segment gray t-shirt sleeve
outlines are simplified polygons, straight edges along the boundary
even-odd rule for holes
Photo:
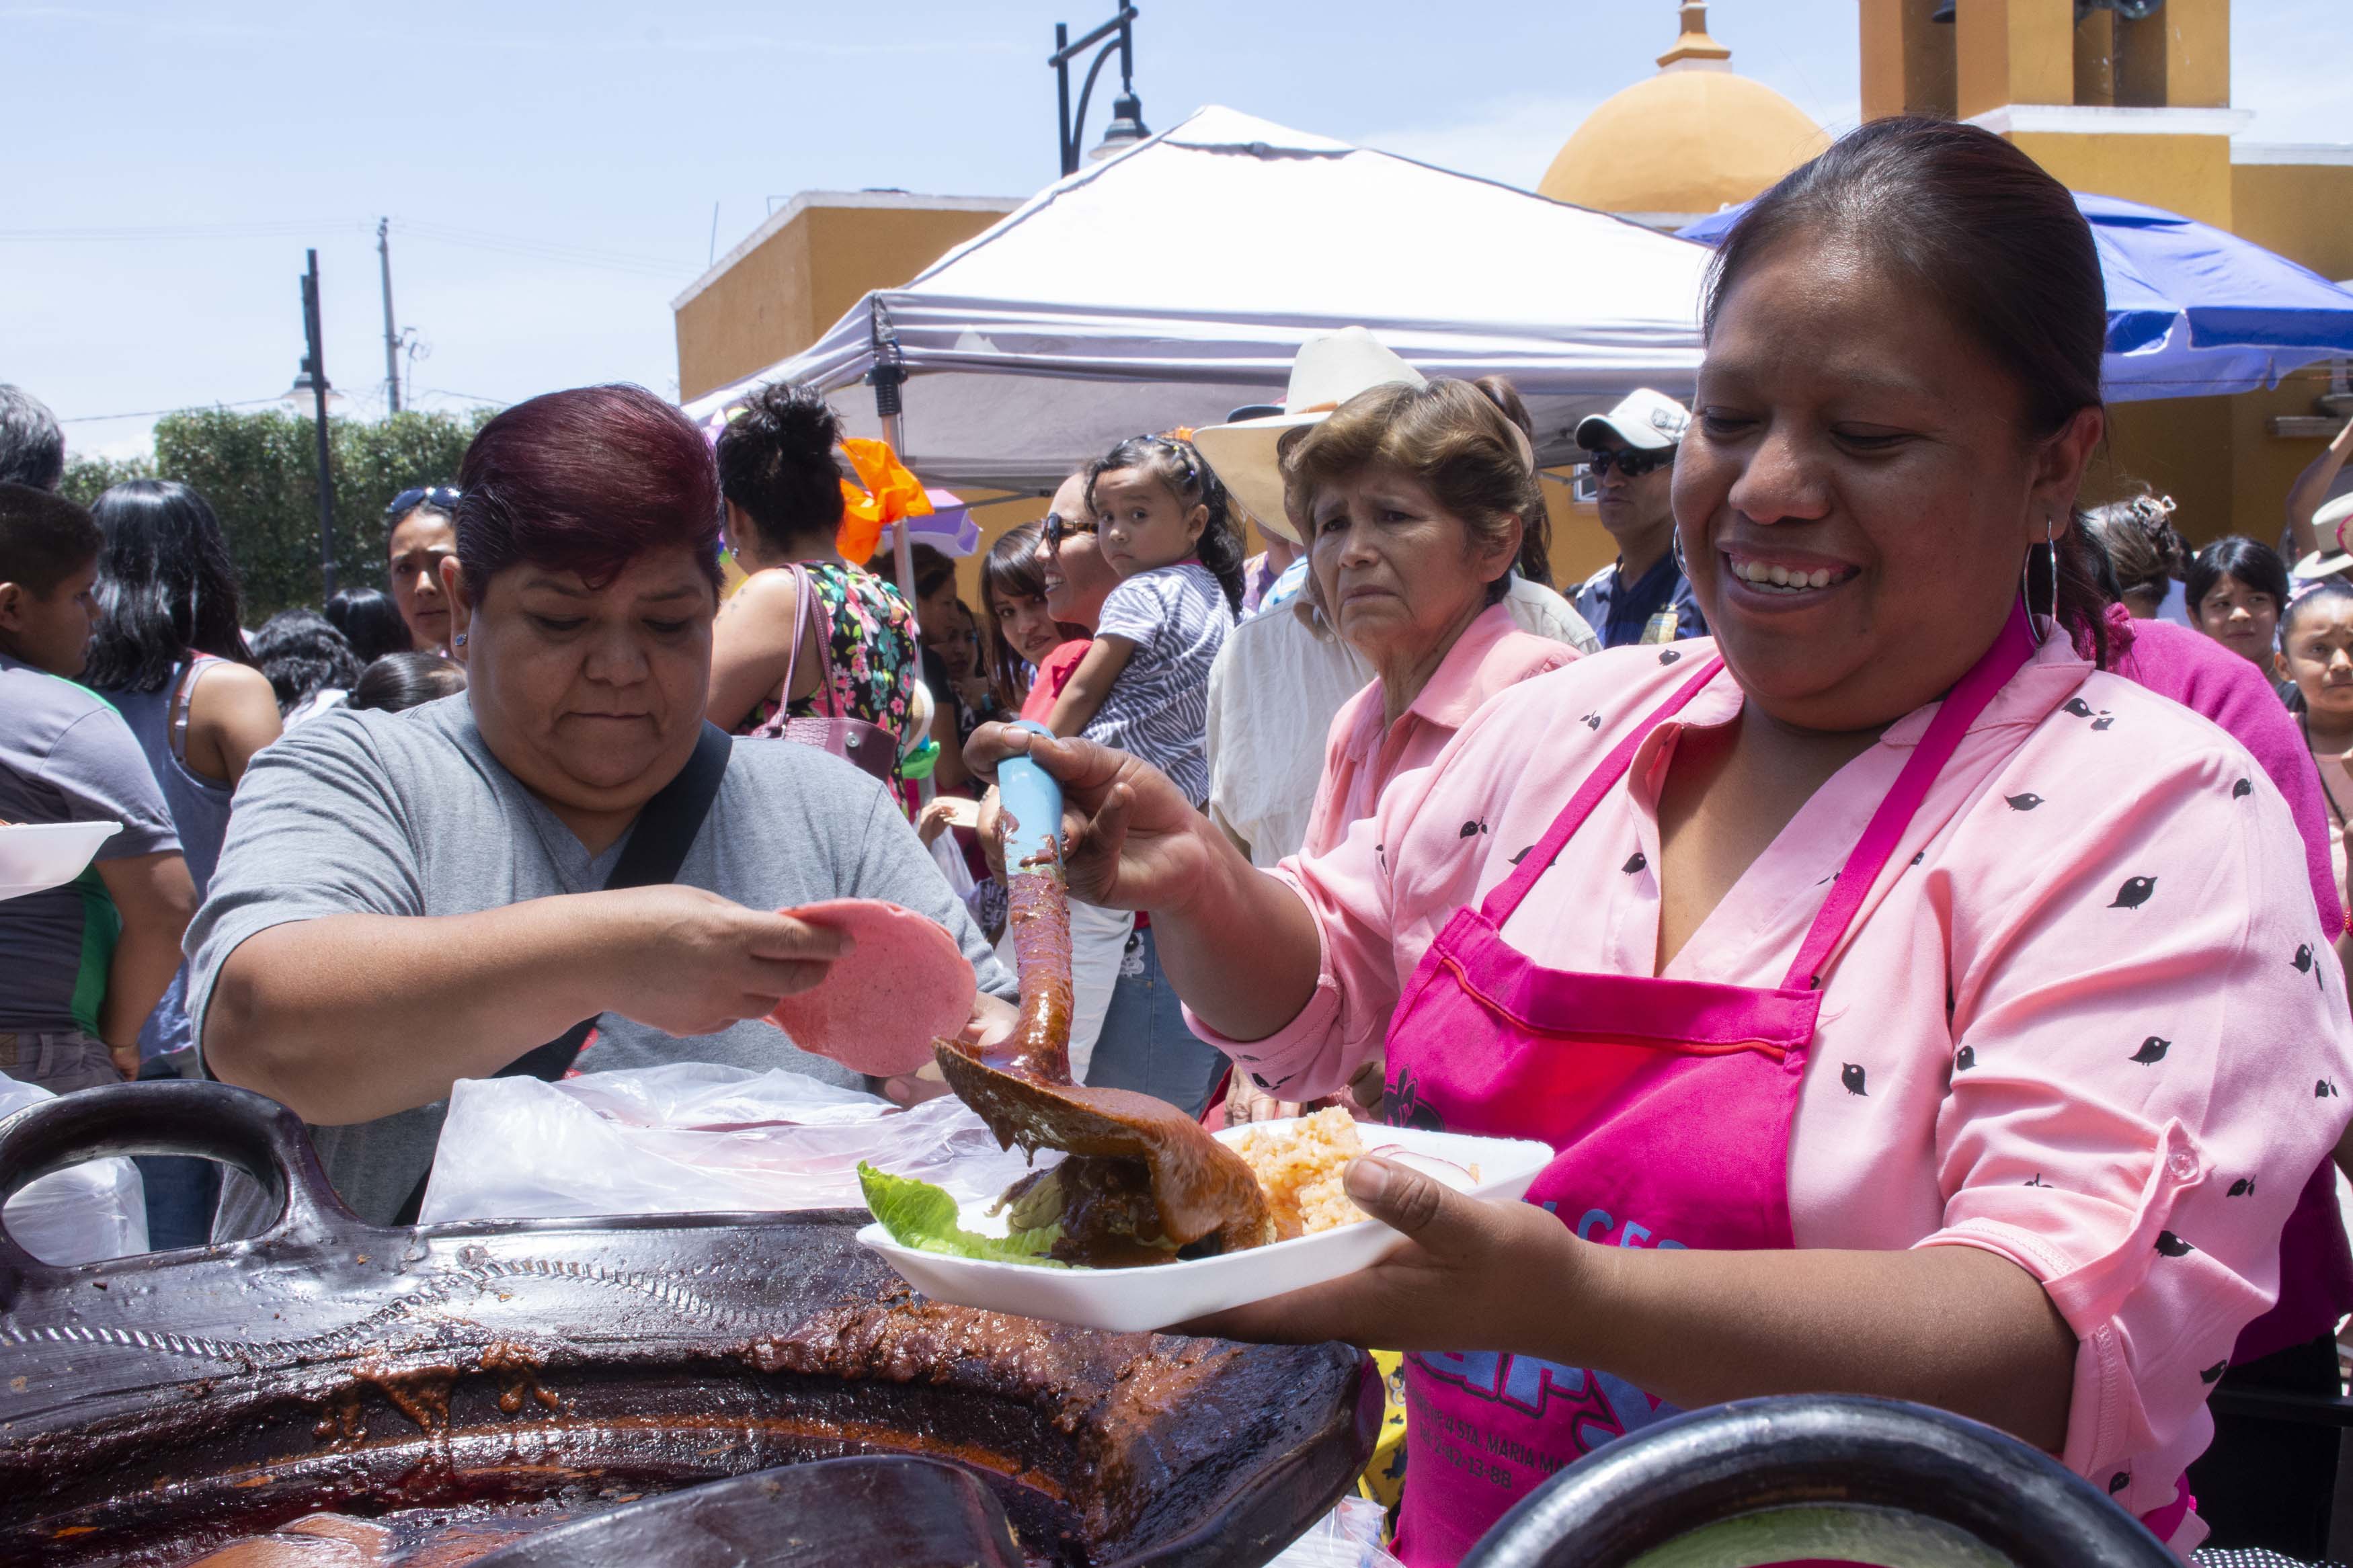
[[[854,861],[840,868],[845,882],[839,896],[888,900],[928,917],[948,931],[974,967],[980,989],[1008,1002],[1018,1002],[1018,984],[995,955],[993,948],[889,794],[876,785],[871,788],[862,830],[857,835],[858,853]]]
[[[123,827],[98,848],[94,859],[103,861],[179,850],[181,847],[150,763],[126,722],[111,708],[98,706],[63,730],[44,763],[41,778],[60,794],[70,821],[119,820]]]
[[[426,911],[423,876],[410,819],[366,729],[348,711],[325,713],[258,752],[240,783],[217,868],[185,942],[191,957],[189,1011],[200,1049],[211,993],[227,959],[243,942],[274,926],[335,914],[417,915]]]

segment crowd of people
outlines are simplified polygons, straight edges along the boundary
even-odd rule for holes
[[[838,938],[777,911],[834,897],[890,899],[949,929],[980,976],[972,1037],[1006,1026],[1015,994],[990,776],[1026,749],[1071,800],[1074,1075],[1160,1097],[1217,1125],[1337,1104],[1360,1119],[1546,1140],[1560,1152],[1524,1206],[1472,1204],[1403,1167],[1360,1162],[1350,1192],[1414,1244],[1362,1277],[1228,1318],[1238,1338],[1343,1338],[1406,1350],[1413,1421],[1493,1435],[1486,1473],[1416,1462],[1399,1547],[1411,1563],[1452,1562],[1546,1468],[1679,1406],[1814,1387],[1918,1397],[1980,1416],[2053,1452],[2179,1546],[2241,1492],[2204,1403],[2225,1375],[2336,1390],[2335,1326],[2353,1302],[2333,1172],[2353,1069],[2345,821],[2353,795],[2353,499],[2330,500],[2352,431],[2296,481],[2278,548],[2234,535],[2189,550],[2163,496],[2077,505],[2104,426],[2100,269],[2073,202],[2005,142],[1969,128],[1891,119],[1855,132],[1757,201],[1718,251],[1694,402],[1643,387],[1577,427],[1614,561],[1559,593],[1536,428],[1508,380],[1428,377],[1356,327],[1305,342],[1282,402],[1093,453],[978,563],[976,613],[949,558],[918,548],[910,596],[882,559],[847,559],[839,426],[812,389],[765,386],[712,436],[635,387],[552,392],[491,419],[452,478],[391,500],[385,582],[246,627],[220,518],[187,486],[137,479],[82,508],[57,495],[63,443],[29,395],[0,386],[0,820],[121,822],[80,882],[0,904],[0,1070],[63,1093],[130,1076],[208,1075],[276,1097],[311,1122],[329,1178],[367,1220],[413,1217],[455,1079],[695,1061],[789,1068],[908,1102],[943,1090],[931,1070],[877,1084],[797,1047],[761,1020],[838,952]],[[250,1235],[271,1218],[260,1190],[195,1161],[149,1166],[159,1243]],[[1547,1407],[1592,1369],[1601,1414]]]

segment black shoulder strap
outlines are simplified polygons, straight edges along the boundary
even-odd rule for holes
[[[733,743],[729,734],[706,721],[686,766],[667,784],[649,798],[637,818],[629,838],[603,886],[607,889],[661,885],[673,882],[720,789]],[[491,1077],[530,1076],[553,1083],[568,1072],[598,1021],[593,1016],[575,1025],[555,1039],[533,1048]],[[430,1164],[392,1221],[396,1225],[414,1225],[431,1172]]]

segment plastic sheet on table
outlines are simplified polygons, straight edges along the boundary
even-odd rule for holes
[[[950,1096],[902,1110],[878,1097],[827,1085],[800,1074],[682,1062],[657,1068],[584,1074],[554,1084],[525,1077],[460,1081],[455,1086],[419,1222],[864,1206],[855,1169],[860,1162],[941,1185],[962,1200],[992,1198],[1031,1167],[1019,1152],[1003,1152],[976,1114]]]
[[[142,1184],[137,1169],[128,1158],[115,1157],[85,1162],[32,1181],[12,1196],[0,1215],[10,1237],[33,1257],[53,1265],[79,1264],[149,1251],[147,1215]],[[0,1120],[56,1096],[39,1086],[0,1076]]]

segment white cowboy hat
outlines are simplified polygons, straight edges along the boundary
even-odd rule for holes
[[[1265,530],[1299,542],[1285,511],[1279,448],[1286,433],[1321,423],[1342,404],[1366,390],[1389,384],[1425,384],[1426,377],[1362,327],[1354,326],[1305,340],[1294,359],[1281,413],[1203,427],[1195,431],[1192,443],[1231,493]]]
[[[2297,583],[2316,582],[2353,568],[2353,554],[2344,536],[2347,522],[2353,520],[2353,492],[2331,500],[2316,510],[2313,521],[2316,535],[2334,542],[2334,547],[2316,550],[2296,562],[2290,574]]]

